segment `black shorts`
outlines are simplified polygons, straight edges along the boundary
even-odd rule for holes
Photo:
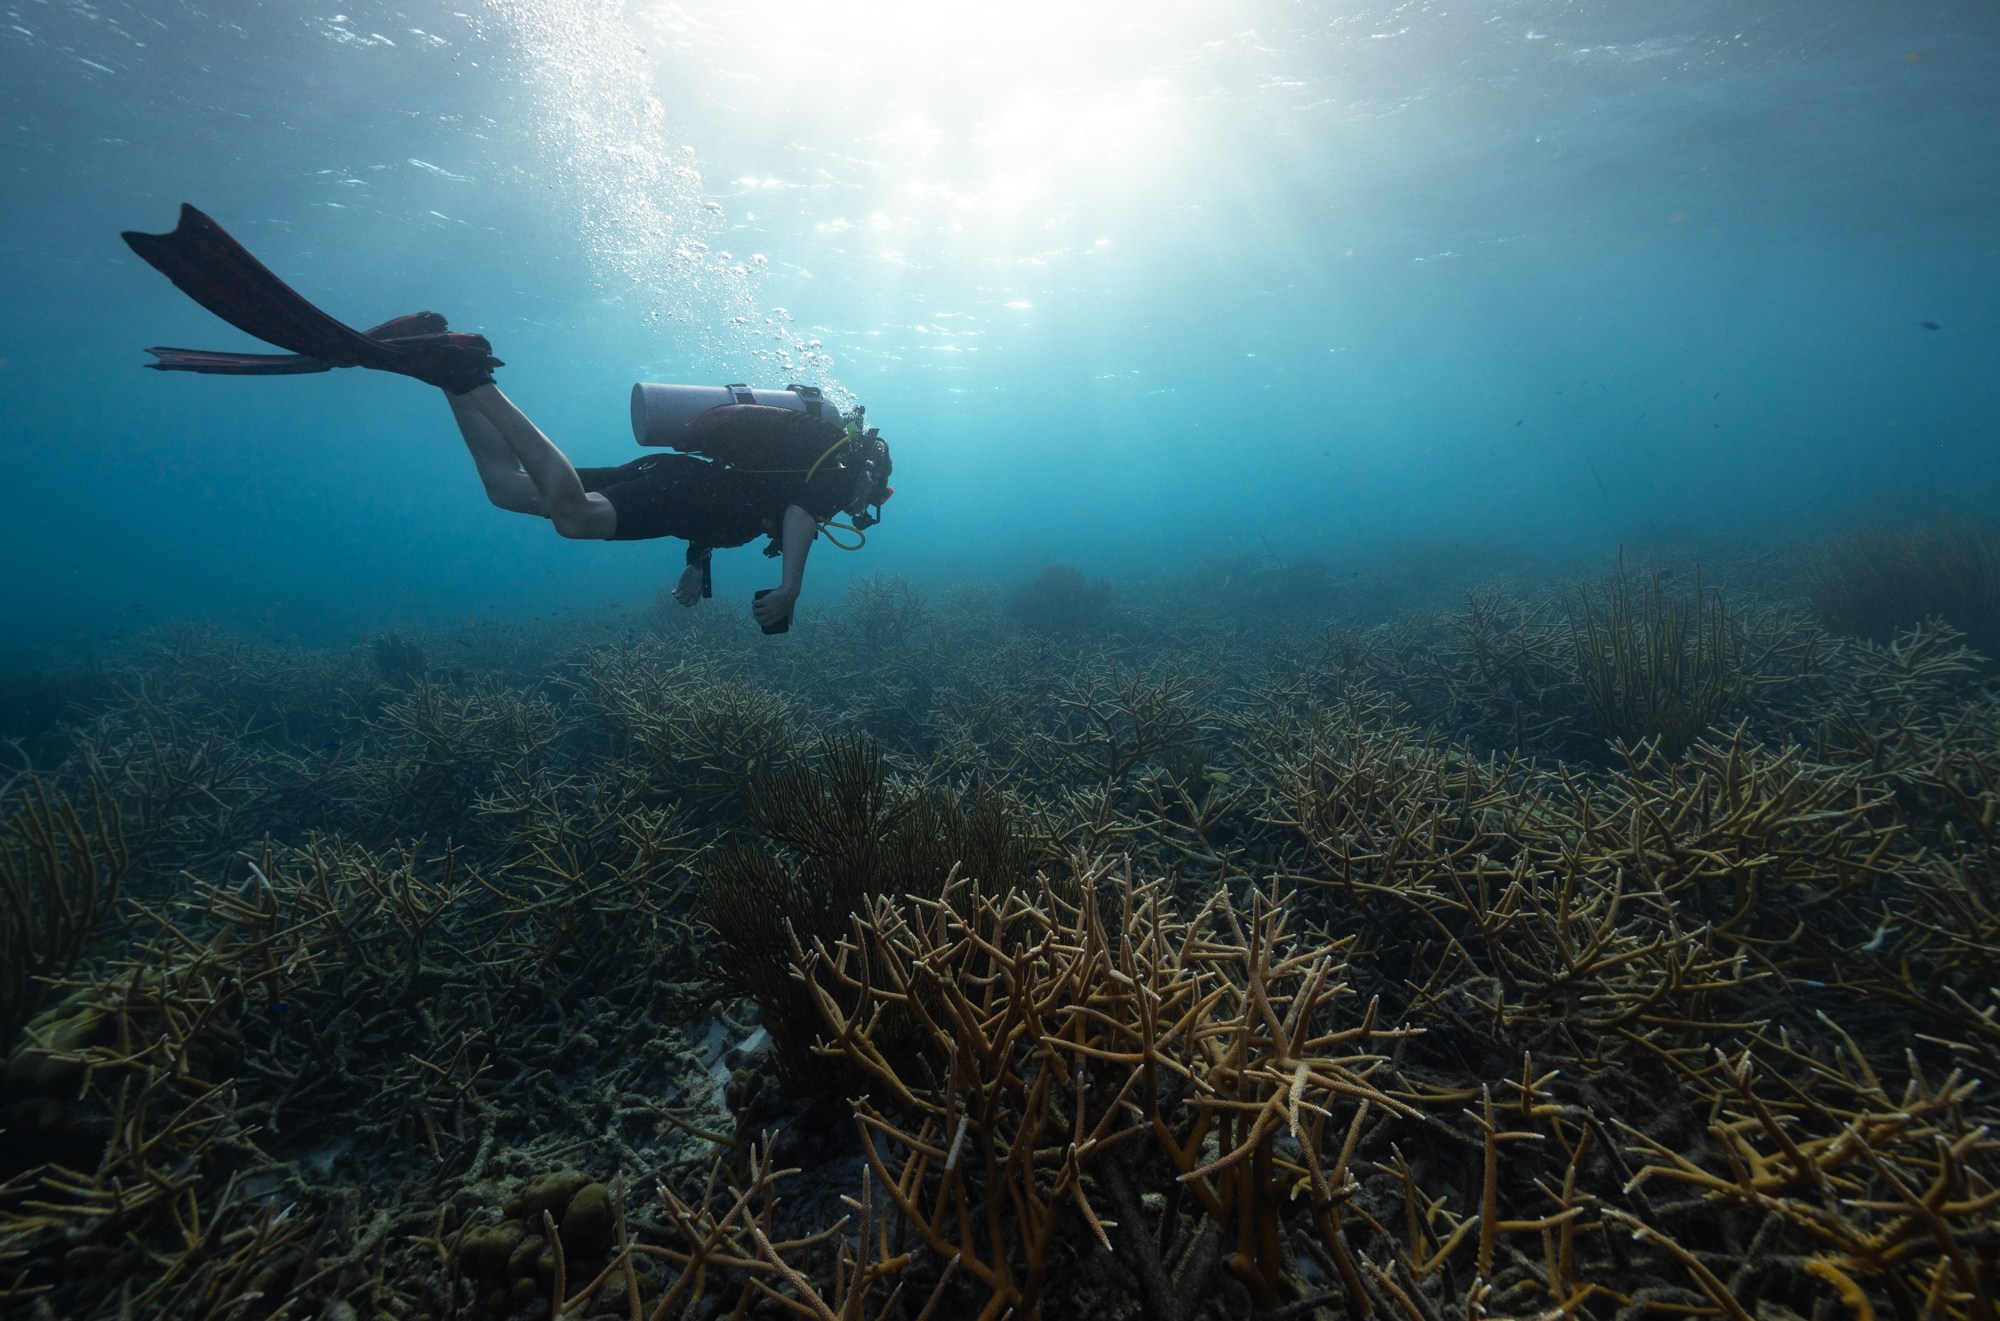
[[[667,537],[682,538],[700,547],[734,547],[774,531],[783,510],[784,493],[761,475],[739,473],[691,455],[661,452],[615,467],[581,467],[576,470],[585,490],[603,495],[617,513],[613,540],[641,540]]]

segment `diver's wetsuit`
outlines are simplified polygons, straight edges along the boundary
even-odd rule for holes
[[[795,412],[788,419],[767,417],[785,410],[727,404],[708,411],[691,424],[684,448],[703,449],[704,439],[738,433],[733,439],[764,447],[760,458],[737,454],[728,465],[686,453],[656,453],[616,467],[580,467],[576,470],[585,490],[603,495],[617,512],[614,541],[676,537],[689,541],[691,562],[711,548],[735,547],[779,530],[786,507],[796,504],[821,521],[834,516],[853,494],[857,475],[828,456],[808,483],[800,484],[815,459],[843,435],[836,424],[816,423]]]

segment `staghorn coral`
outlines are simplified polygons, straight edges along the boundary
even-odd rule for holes
[[[73,714],[51,784],[104,772],[136,860],[119,924],[102,924],[21,1048],[0,1193],[0,1295],[58,1315],[340,1314],[476,1316],[499,1287],[484,1234],[526,1181],[565,1168],[600,1186],[613,1241],[592,1257],[516,1215],[539,1302],[557,1313],[974,1315],[999,1296],[1043,1315],[1633,1318],[1652,1314],[1975,1318],[1990,1304],[1994,1100],[1970,1084],[1998,1069],[1995,690],[1955,632],[1929,623],[1880,643],[1832,642],[1738,579],[1728,626],[1744,683],[1728,714],[1687,741],[1602,742],[1558,591],[1522,581],[1364,627],[1350,616],[1274,635],[1171,608],[1173,588],[1134,584],[1088,639],[1023,635],[988,592],[947,595],[885,631],[834,611],[800,626],[815,649],[773,647],[715,611],[675,616],[674,651],[609,620],[429,635],[428,708],[369,674],[365,648],[325,654],[162,632],[107,668],[120,685]],[[719,956],[692,903],[741,842],[780,888],[814,880],[811,851],[867,867],[817,938],[761,927],[766,984],[798,990],[804,964],[875,1055],[835,1034],[810,997],[785,1049],[823,1067],[768,1070],[744,1007],[696,974]],[[799,738],[806,724],[873,745],[882,811],[835,791]],[[430,730],[465,778],[409,794]],[[763,828],[753,795],[795,772],[810,793]],[[835,839],[854,805],[878,826],[873,852]],[[878,1057],[908,1095],[856,1071]]]
[[[119,806],[123,831],[135,867],[156,874],[205,863],[228,851],[246,830],[245,819],[262,820],[282,801],[272,784],[289,758],[245,733],[245,725],[223,712],[198,713],[197,702],[158,699],[141,690],[121,693],[118,699],[72,730],[78,746],[57,764],[56,773],[66,779],[88,781]]]
[[[8,1063],[7,1084],[13,1100],[0,1196],[0,1298],[73,1300],[101,1293],[101,1273],[110,1272],[126,1280],[124,1305],[147,1315],[224,1315],[282,1291],[307,1271],[312,1217],[290,1215],[253,1188],[273,1180],[273,1163],[256,1145],[223,1073],[241,1052],[235,1021],[242,1005],[229,957],[212,946],[189,948],[166,933],[104,974],[90,978],[39,1022]],[[42,1098],[32,1120],[22,1114],[23,1095]]]
[[[877,657],[908,642],[929,611],[922,593],[902,575],[885,575],[879,572],[869,577],[855,580],[848,586],[842,619],[855,633],[859,649],[864,656]]]
[[[1991,1165],[1997,1143],[1963,1109],[1978,1084],[1955,1070],[1933,1082],[1917,1067],[1894,1092],[1849,1038],[1838,1032],[1826,1057],[1805,1053],[1784,1039],[1753,1038],[1758,1052],[1793,1066],[1794,1078],[1768,1079],[1749,1050],[1715,1060],[1695,1081],[1716,1107],[1701,1146],[1676,1148],[1635,1132],[1634,1152],[1647,1162],[1630,1180],[1632,1190],[1661,1185],[1696,1189],[1705,1208],[1729,1207],[1762,1221],[1766,1238],[1778,1227],[1801,1249],[1758,1263],[1760,1293],[1809,1295],[1829,1290],[1859,1313],[1873,1311],[1870,1294],[1885,1295],[1894,1316],[1988,1317],[1995,1314],[1996,1210],[2000,1210],[2000,1188]],[[1732,1287],[1684,1248],[1673,1248],[1704,1294],[1727,1315],[1748,1313]],[[1624,1216],[1642,1239],[1660,1232]]]
[[[1060,679],[1055,695],[1054,744],[1067,767],[1083,767],[1088,777],[1115,788],[1146,761],[1183,750],[1199,739],[1202,714],[1200,684],[1190,676],[1169,667],[1126,670],[1114,663],[1081,666]]]
[[[1350,1193],[1347,1157],[1369,1108],[1414,1114],[1370,1080],[1381,1060],[1368,1048],[1396,1037],[1366,1010],[1342,1027],[1332,1009],[1347,990],[1326,951],[1294,949],[1281,905],[1256,898],[1247,925],[1221,895],[1185,923],[1155,886],[1119,885],[1115,919],[1099,910],[1096,875],[1081,877],[1072,903],[1047,884],[1034,899],[954,879],[936,901],[878,899],[846,940],[794,949],[828,1035],[827,1051],[869,1078],[871,1096],[855,1101],[855,1117],[874,1176],[938,1260],[956,1262],[982,1318],[1039,1313],[1072,1238],[1085,1232],[1110,1249],[1113,1231],[1139,1271],[1139,1289],[1156,1315],[1179,1315],[1182,1294],[1204,1292],[1218,1267],[1229,1270],[1268,1312],[1285,1290],[1289,1253],[1280,1228],[1296,1187],[1303,1193],[1320,1246],[1353,1273],[1338,1207]],[[1190,1234],[1170,1212],[1159,1235],[1147,1232],[1134,1190],[1154,1178],[1158,1165],[1205,1227]],[[885,1046],[876,1027],[891,1006],[916,1020],[914,1045]],[[1091,1198],[1102,1169],[1102,1190],[1119,1212],[1105,1216]]]
[[[450,685],[412,675],[406,689],[364,722],[368,737],[337,760],[327,795],[341,800],[369,840],[390,840],[431,830],[457,834],[464,829],[479,798],[501,780],[530,776],[567,729],[562,713],[545,698],[490,684]]]
[[[1429,653],[1443,700],[1428,720],[1482,746],[1532,752],[1585,755],[1595,750],[1583,742],[1580,713],[1593,707],[1585,678],[1579,674],[1573,636],[1566,639],[1553,623],[1554,603],[1546,601],[1532,607],[1496,592],[1467,592],[1466,607],[1448,619],[1449,634]]]
[[[796,1077],[806,1068],[816,1019],[810,998],[793,977],[793,943],[838,940],[875,894],[933,896],[952,867],[965,866],[1004,882],[1026,871],[1030,856],[1002,799],[976,790],[965,798],[890,784],[877,746],[862,738],[831,738],[823,744],[816,764],[787,768],[760,785],[749,806],[750,821],[766,842],[765,848],[735,840],[707,862],[702,875],[695,913],[721,938],[713,973],[725,991],[754,999],[775,1042],[780,1072]]]
[[[590,712],[592,721],[612,731],[614,750],[641,763],[649,773],[655,793],[720,816],[737,812],[760,777],[792,763],[799,754],[797,702],[785,695],[727,675],[726,668],[705,657],[670,657],[663,647],[652,643],[592,649],[563,681]]]
[[[378,857],[347,843],[251,857],[242,883],[202,883],[164,909],[141,908],[133,923],[154,933],[45,1014],[8,1066],[15,1111],[8,1120],[10,1165],[0,1183],[0,1267],[0,1296],[62,1298],[73,1315],[90,1280],[72,1264],[87,1259],[144,1285],[136,1303],[150,1315],[217,1314],[282,1295],[322,1296],[366,1262],[374,1306],[400,1312],[419,1279],[384,1280],[381,1238],[391,1218],[351,1220],[325,1180],[337,1169],[367,1176],[392,1203],[414,1198],[436,1234],[429,1170],[457,1169],[475,1185],[490,1176],[501,1131],[532,1135],[536,1119],[578,1110],[572,1082],[547,1066],[596,1032],[624,1042],[636,1070],[664,1003],[662,973],[683,955],[668,834],[657,831],[608,843],[598,864],[614,874],[577,886],[473,878],[452,855]],[[658,1108],[646,1084],[614,1067],[587,1112],[602,1116],[605,1149],[615,1151],[627,1125],[653,1126]],[[532,833],[546,867],[563,866],[546,827]],[[352,1115],[330,1133],[322,1115]],[[406,1204],[394,1220],[416,1231]],[[22,1102],[42,1117],[29,1129]]]

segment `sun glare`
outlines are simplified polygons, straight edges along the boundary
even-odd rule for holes
[[[1069,0],[1019,0],[1004,6],[959,6],[903,0],[840,0],[810,8],[751,3],[703,17],[701,45],[787,103],[789,129],[809,118],[806,136],[844,139],[860,168],[872,168],[870,203],[900,213],[897,225],[958,234],[1041,231],[1083,191],[1116,190],[1169,158],[1177,132],[1176,105],[1161,65],[1195,38],[1174,17],[1175,6],[1118,0],[1078,6]],[[820,225],[869,224],[860,215]],[[798,67],[816,71],[801,86]],[[769,55],[743,65],[742,55]]]

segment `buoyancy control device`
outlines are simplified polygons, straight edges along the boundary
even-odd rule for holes
[[[865,427],[865,410],[859,406],[847,417],[817,387],[792,384],[779,391],[740,384],[712,386],[639,382],[634,386],[631,407],[635,438],[642,446],[667,447],[714,460],[741,470],[796,474],[802,487],[826,464],[856,470],[868,510],[855,515],[853,524],[821,523],[821,532],[844,549],[858,549],[866,529],[880,522],[881,503],[892,496],[890,451],[876,429]],[[836,540],[828,528],[853,530],[859,538],[851,547]],[[732,405],[744,406],[725,415],[714,411]]]

